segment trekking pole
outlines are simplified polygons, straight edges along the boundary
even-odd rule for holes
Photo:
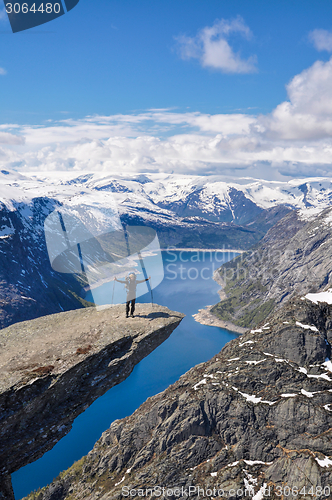
[[[140,262],[140,263],[143,273],[145,279],[147,284],[148,289],[150,293],[151,297],[152,309],[153,307],[153,297],[152,288],[149,281],[147,274],[147,273],[142,256],[140,252],[138,252],[137,251]]]
[[[150,285],[151,298],[152,304],[152,309],[154,306],[153,293],[152,288]]]
[[[115,281],[114,279],[113,284],[112,299],[112,304],[113,306],[114,298],[114,293],[115,285]]]
[[[138,251],[137,253],[139,258],[144,277],[147,283],[147,286],[151,296],[152,306],[153,309],[153,295],[151,286],[149,282],[146,270],[142,256],[140,252]],[[122,228],[123,226],[124,233],[127,249],[128,257],[130,254],[129,238],[128,235],[126,225],[125,223],[122,223]]]

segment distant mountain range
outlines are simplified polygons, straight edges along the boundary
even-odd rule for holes
[[[0,326],[4,327],[14,322],[87,305],[80,295],[84,280],[81,275],[59,274],[51,268],[47,252],[44,231],[44,219],[58,207],[65,207],[73,212],[84,222],[95,228],[98,235],[108,230],[108,219],[116,204],[122,223],[134,225],[148,225],[156,230],[162,247],[171,245],[179,247],[248,249],[261,240],[270,228],[293,209],[314,210],[319,211],[332,205],[332,181],[321,178],[275,182],[246,179],[226,183],[219,176],[207,177],[157,174],[127,175],[106,175],[102,173],[40,173],[25,175],[12,171],[1,170],[0,175],[0,309]]]
[[[84,203],[107,209],[111,206],[110,201],[116,201],[120,214],[135,215],[151,221],[163,219],[168,223],[170,218],[199,217],[210,221],[240,224],[246,224],[259,215],[262,211],[282,204],[290,209],[314,207],[325,208],[332,204],[332,181],[327,178],[311,178],[284,182],[249,179],[238,179],[238,182],[224,182],[217,176],[206,177],[162,174],[120,175],[107,175],[99,173],[75,175],[67,172],[27,175],[1,170],[0,175],[0,199],[6,206],[11,207],[13,202],[21,201],[27,202],[36,197],[56,198],[60,203],[73,204]]]

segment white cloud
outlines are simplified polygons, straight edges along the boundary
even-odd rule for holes
[[[294,77],[287,87],[288,94],[291,102],[296,112],[307,113],[318,115],[331,115],[332,111],[332,58],[328,62],[316,61],[313,66]]]
[[[133,130],[130,124],[124,124],[118,121],[116,117],[108,122],[100,122],[97,116],[93,121],[88,117],[84,120],[64,120],[55,124],[53,122],[48,126],[26,126],[22,127],[22,133],[26,139],[27,144],[33,146],[47,145],[54,143],[62,144],[79,141],[106,139],[112,136],[129,136],[137,134],[137,130]]]
[[[252,33],[241,17],[237,17],[236,19],[229,21],[223,19],[215,22],[212,26],[201,29],[194,38],[183,35],[176,37],[179,55],[183,59],[197,59],[203,67],[207,67],[216,69],[226,73],[251,73],[256,71],[256,56],[252,56],[247,59],[243,59],[239,53],[235,53],[228,40],[231,35],[239,35],[248,40],[252,37]]]
[[[289,100],[282,103],[267,117],[261,117],[260,121],[266,132],[267,136],[272,137],[289,140],[304,140],[309,141],[332,137],[332,58],[327,62],[317,61],[310,68],[295,76],[287,86]]]
[[[7,73],[7,72],[4,68],[0,67],[0,75],[6,75]]]
[[[98,140],[104,140],[111,137],[136,137],[142,135],[161,133],[166,130],[170,131],[175,127],[182,127],[184,132],[194,129],[203,132],[212,133],[210,132],[222,133],[224,136],[249,133],[251,125],[256,124],[256,118],[246,114],[222,114],[210,115],[197,112],[185,113],[176,113],[165,110],[151,110],[147,112],[133,115],[89,116],[82,120],[63,120],[57,123],[50,122],[49,126],[23,126],[21,132],[26,139],[27,144],[32,146],[45,145],[52,143],[69,143],[75,141]]]
[[[299,173],[305,171],[308,176],[308,169],[316,169],[318,164],[325,171],[332,158],[332,143],[307,145],[284,144],[277,141],[268,141],[252,131],[242,132],[242,117],[239,117],[239,133],[229,135],[207,130],[210,116],[196,113],[194,117],[202,119],[204,130],[173,135],[165,138],[150,135],[123,136],[112,136],[107,139],[87,139],[39,144],[28,142],[23,151],[10,151],[0,159],[0,165],[8,168],[17,166],[19,170],[79,170],[105,171],[113,174],[120,171],[133,172],[168,172],[208,174],[215,173],[237,176],[237,171],[251,175],[260,167],[263,177],[268,174],[267,169],[274,171],[274,176],[278,175],[278,171],[287,172],[294,171],[295,167]],[[70,123],[70,125],[60,125],[64,135],[67,127],[67,136],[76,139],[83,125]],[[91,135],[96,134],[96,130],[90,120]],[[97,130],[100,135],[104,135],[99,126]],[[185,120],[186,118],[179,113],[179,119]],[[215,129],[215,124],[212,120],[211,128]],[[37,131],[32,127],[31,131],[34,135]],[[174,116],[170,116],[170,122],[174,121]],[[167,120],[166,113],[162,120]]]
[[[325,51],[332,52],[332,32],[322,29],[315,29],[309,33],[309,39],[313,44],[315,48],[319,51]]]
[[[38,126],[7,124],[0,124],[0,168],[13,168],[21,171],[76,170],[102,171],[111,173],[126,172],[171,172],[199,174],[220,174],[232,176],[259,176],[270,179],[281,179],[288,176],[332,175],[332,58],[326,62],[318,61],[309,68],[294,77],[287,86],[288,100],[280,104],[268,115],[256,115],[240,113],[211,115],[198,112],[176,112],[171,109],[155,109],[140,113],[104,116],[88,116],[79,120],[67,119]]]

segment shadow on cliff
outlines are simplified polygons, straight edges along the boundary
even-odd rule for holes
[[[136,317],[144,318],[152,320],[154,319],[161,318],[168,318],[171,316],[167,313],[161,312],[151,312],[153,313],[145,314],[136,314]]]

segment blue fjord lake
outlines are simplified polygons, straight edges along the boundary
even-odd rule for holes
[[[70,432],[39,460],[24,467],[12,475],[15,498],[19,499],[33,491],[48,484],[63,470],[69,467],[92,449],[95,443],[114,420],[130,415],[149,397],[162,391],[177,380],[184,373],[197,364],[208,360],[222,349],[226,343],[238,335],[218,327],[206,326],[196,322],[192,316],[206,306],[219,302],[218,291],[220,287],[213,279],[213,272],[223,264],[236,256],[234,252],[208,251],[172,251],[162,251],[164,270],[164,279],[153,291],[154,302],[187,315],[168,339],[138,364],[126,380],[109,390],[92,404],[86,411],[77,417]],[[93,298],[97,305],[110,304],[113,293],[113,282],[105,283],[93,291]],[[123,285],[117,283],[114,289],[114,303],[122,301],[124,296]],[[151,302],[151,295],[147,293],[137,299],[137,302]],[[90,291],[86,300],[92,300]],[[124,311],[124,321],[131,321],[126,319]]]

